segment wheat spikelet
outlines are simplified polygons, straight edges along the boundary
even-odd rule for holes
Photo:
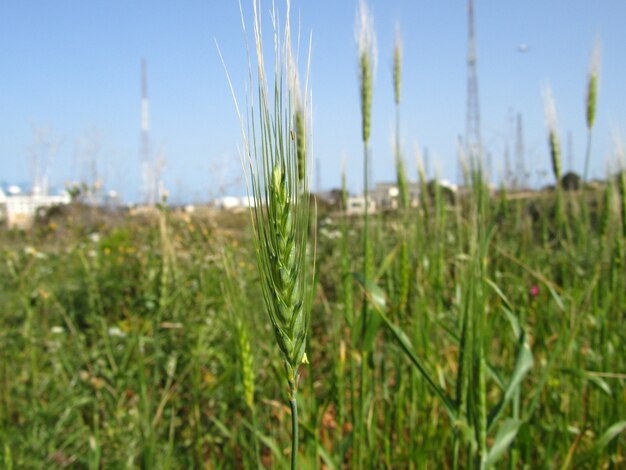
[[[294,179],[294,175],[287,176],[287,166],[282,162],[275,162],[268,194],[265,201],[267,205],[267,214],[261,209],[256,210],[257,219],[262,228],[258,231],[261,239],[260,250],[262,274],[262,282],[266,303],[277,341],[287,368],[288,379],[292,385],[297,385],[297,370],[303,359],[308,322],[307,313],[304,308],[304,278],[306,256],[305,233],[306,227],[301,226],[302,220],[298,220],[297,213],[298,208],[295,196],[298,192],[287,179]],[[268,217],[261,222],[260,216]]]
[[[402,60],[402,41],[400,33],[400,29],[398,25],[396,28],[396,35],[394,47],[393,77],[394,87],[394,97],[396,105],[399,105],[400,101],[401,91],[401,82]]]
[[[601,50],[599,41],[596,41],[590,64],[587,89],[586,106],[587,142],[587,146],[585,158],[585,163],[583,175],[583,181],[587,181],[588,171],[591,151],[592,131],[595,119],[596,113],[597,94],[599,71],[600,57],[600,52]]]
[[[276,12],[272,11],[275,63],[271,96],[264,65],[260,0],[252,0],[257,66],[257,80],[251,84],[250,90],[257,89],[256,100],[251,95],[249,111],[246,121],[241,115],[230,77],[229,82],[242,131],[244,172],[251,203],[251,216],[254,233],[254,241],[263,298],[283,360],[290,391],[290,402],[294,411],[300,364],[306,362],[305,345],[309,325],[312,297],[311,280],[314,269],[314,257],[307,254],[310,216],[308,162],[298,161],[295,122],[297,109],[303,113],[302,123],[306,123],[307,103],[299,100],[298,78],[291,54],[290,1],[286,0],[286,17],[281,44]],[[244,34],[246,30],[243,12],[240,4]]]
[[[251,410],[254,406],[254,392],[255,386],[254,363],[249,340],[246,330],[242,328],[239,333],[239,345],[241,357],[241,368],[245,402]]]
[[[399,196],[399,207],[404,210],[408,208],[410,204],[408,186],[404,161],[401,154],[399,152],[396,161],[396,167],[397,181]]]
[[[551,158],[553,170],[554,175],[558,185],[560,185],[561,177],[561,157],[560,146],[558,136],[552,128],[549,132],[549,142]]]
[[[601,48],[599,41],[597,41],[594,47],[590,64],[587,87],[586,106],[586,121],[588,130],[591,130],[594,124],[596,113],[597,92],[598,84],[600,62]]]
[[[374,31],[372,17],[364,0],[361,0],[359,4],[359,11],[357,17],[356,34],[359,56],[359,74],[362,126],[362,138],[365,143],[369,142],[371,127],[371,114],[374,72],[376,67],[376,39]]]
[[[409,205],[409,197],[404,160],[402,154],[400,140],[400,105],[401,77],[402,45],[399,27],[397,25],[396,32],[396,38],[394,48],[393,81],[394,85],[394,97],[396,108],[396,131],[394,147],[397,183],[399,194],[399,207],[403,210],[407,209]]]
[[[315,255],[311,256],[308,251],[310,193],[309,188],[308,165],[305,148],[307,102],[301,100],[296,63],[291,52],[290,1],[286,0],[286,18],[281,45],[276,12],[272,12],[275,61],[273,95],[270,95],[264,63],[260,9],[260,0],[253,0],[254,30],[257,64],[257,82],[251,84],[251,89],[257,89],[257,105],[250,105],[247,127],[238,111],[243,138],[244,168],[249,195],[252,201],[251,216],[254,233],[254,242],[262,294],[277,345],[281,353],[288,385],[292,427],[291,469],[297,469],[298,441],[297,397],[300,364],[308,362],[305,351],[313,295],[312,282]],[[245,23],[242,11],[242,22],[245,34]]]
[[[236,265],[231,252],[224,250],[221,255],[224,272],[221,284],[221,288],[227,310],[234,333],[237,349],[242,384],[244,391],[244,400],[248,407],[252,410],[254,406],[255,371],[254,366],[254,360],[251,350],[249,338],[246,325],[243,320],[243,317],[246,307],[243,302],[243,287],[240,279],[241,273],[236,270],[235,265]]]
[[[297,147],[298,180],[300,185],[303,185],[305,176],[306,158],[306,127],[304,114],[300,106],[297,106],[295,114],[295,135]]]
[[[561,180],[561,153],[559,140],[557,130],[556,110],[551,89],[548,85],[544,90],[544,108],[547,126],[548,128],[548,140],[552,165],[554,175],[558,186],[560,186]]]

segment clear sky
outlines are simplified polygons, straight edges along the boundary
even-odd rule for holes
[[[2,0],[0,4],[0,182],[29,182],[35,130],[46,129],[56,149],[50,156],[49,179],[53,186],[62,187],[65,182],[88,178],[95,173],[128,200],[136,199],[140,182],[140,59],[147,59],[152,149],[165,157],[164,180],[173,200],[200,201],[221,194],[243,194],[238,150],[241,136],[226,77],[215,46],[217,40],[238,93],[246,90],[246,59],[237,0],[146,0],[68,1]],[[586,140],[584,101],[589,62],[596,37],[602,42],[602,62],[591,176],[604,177],[608,162],[614,161],[612,134],[626,135],[626,2],[622,0],[538,0],[516,1],[475,0],[479,85],[483,140],[496,176],[504,171],[504,150],[508,142],[513,153],[515,141],[514,115],[523,114],[526,162],[535,184],[552,182],[543,113],[542,86],[550,82],[555,97],[566,170],[568,152],[567,135],[570,131],[574,169],[582,173]],[[414,147],[429,148],[430,174],[456,180],[456,139],[465,129],[467,25],[466,0],[371,0],[379,51],[373,103],[372,154],[374,181],[395,179],[391,143],[394,116],[391,65],[395,24],[399,23],[404,41],[402,124],[403,145],[411,178],[415,179]],[[342,156],[347,159],[349,187],[356,192],[362,190],[359,104],[354,30],[357,0],[291,0],[295,23],[300,22],[304,43],[312,33],[311,89],[313,94],[314,153],[319,162],[322,189],[339,186]],[[250,13],[250,0],[242,0],[246,16]],[[528,52],[519,53],[519,44],[528,44]],[[269,10],[272,2],[265,0],[262,8]]]

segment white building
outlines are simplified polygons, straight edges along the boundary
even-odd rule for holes
[[[233,196],[224,196],[216,199],[214,202],[214,207],[224,210],[231,210],[244,209],[254,207],[255,203],[253,197],[243,196],[239,197]]]
[[[346,212],[347,215],[357,215],[365,213],[365,198],[362,196],[355,197],[349,197],[347,201],[347,205]],[[376,204],[374,200],[369,196],[368,213],[375,213],[376,209]]]
[[[31,226],[34,220],[38,210],[48,208],[53,206],[69,204],[72,201],[70,195],[66,192],[60,195],[50,195],[38,194],[24,195],[19,192],[13,191],[7,196],[0,188],[0,222],[6,221],[8,228],[27,228]]]
[[[397,183],[393,182],[388,183],[382,182],[377,184],[369,193],[374,202],[377,209],[382,210],[397,210],[399,207],[400,192]],[[417,207],[419,202],[420,188],[419,183],[407,182],[407,186],[409,202],[409,207]]]

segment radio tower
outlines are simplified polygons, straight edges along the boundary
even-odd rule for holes
[[[149,129],[149,115],[147,85],[147,64],[145,59],[142,59],[142,79],[141,84],[142,88],[141,109],[141,153],[140,157],[141,161],[141,201],[146,204],[150,205],[154,204],[154,194],[153,181],[151,167]]]
[[[468,71],[466,120],[465,141],[466,155],[470,163],[478,163],[482,166],[482,149],[480,129],[479,99],[478,90],[477,61],[474,19],[474,4],[473,0],[468,0],[468,55],[467,59]]]

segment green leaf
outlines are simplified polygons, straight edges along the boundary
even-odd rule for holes
[[[381,318],[376,309],[369,312],[368,321],[366,327],[365,334],[363,340],[363,351],[371,351],[373,346],[374,341],[381,324]]]
[[[212,417],[211,419],[213,423],[216,427],[222,434],[225,437],[232,440],[233,436],[232,431],[230,430],[228,426],[221,421],[215,417]]]
[[[384,292],[373,280],[369,279],[365,280],[360,273],[352,273],[354,278],[361,286],[365,291],[365,292],[368,297],[378,309],[384,310],[386,307],[386,297]]]
[[[258,429],[254,428],[251,424],[244,420],[242,422],[250,431],[255,433],[260,441],[268,448],[271,450],[273,456],[276,460],[277,468],[287,468],[287,461],[284,456],[281,449],[275,440],[271,437],[264,434]]]
[[[487,455],[484,466],[488,468],[494,465],[504,454],[516,436],[520,428],[524,421],[516,419],[508,418],[503,422]]]
[[[503,301],[507,308],[512,309],[511,305],[508,299],[502,291],[498,285],[488,278],[484,277],[484,281],[490,286],[502,301]]]
[[[565,312],[565,308],[561,297],[555,290],[552,285],[548,284],[549,283],[544,283],[555,301],[557,305],[562,312]]]
[[[401,328],[393,324],[380,308],[380,304],[374,303],[376,309],[379,316],[398,342],[404,352],[410,360],[422,375],[435,393],[441,400],[449,415],[452,421],[456,421],[457,412],[456,407],[453,401],[435,381],[428,371],[426,367],[413,351],[413,347],[410,340]]]
[[[312,427],[303,422],[299,425],[306,435],[308,439],[311,439],[311,441],[315,441],[318,456],[323,460],[325,466],[323,467],[329,470],[337,470],[338,466],[337,462],[333,458],[332,456],[316,438],[318,430],[317,426],[312,428]],[[329,396],[324,405],[321,414],[323,415],[327,409],[332,397]],[[302,468],[310,468],[305,465],[303,465]]]
[[[505,407],[513,397],[517,388],[520,386],[522,380],[531,369],[533,365],[533,359],[529,343],[526,339],[525,332],[519,338],[520,346],[518,352],[514,368],[508,384],[505,390],[504,395],[500,401],[491,412],[488,419],[488,430],[492,427]]]
[[[611,397],[613,395],[612,390],[610,386],[605,380],[589,371],[584,370],[580,370],[568,368],[561,368],[561,372],[575,376],[588,381],[597,387],[602,391]]]
[[[615,423],[606,430],[596,441],[593,446],[593,451],[598,452],[608,445],[611,441],[626,429],[626,419]]]
[[[374,278],[376,280],[380,279],[391,266],[401,247],[401,241],[389,252],[381,264],[379,269]]]
[[[508,319],[514,334],[518,339],[522,335],[523,331],[519,323],[518,319],[512,311],[508,307],[503,307],[502,309]]]
[[[358,273],[352,273],[354,278],[364,290],[366,295],[371,303],[375,308],[368,312],[367,323],[364,334],[362,347],[364,351],[371,351],[377,333],[380,327],[382,320],[378,313],[386,308],[386,297],[384,291],[371,280],[364,280],[362,276]],[[352,338],[358,341],[360,330],[355,328],[356,338]]]
[[[500,389],[505,390],[506,386],[500,374],[489,362],[485,361],[486,370],[492,380],[494,380]],[[456,332],[451,329],[448,325],[441,321],[437,319],[437,324],[441,327],[450,339],[456,346],[460,345],[460,341],[459,337]]]
[[[502,309],[510,324],[514,334],[516,338],[520,337],[522,333],[522,329],[519,323],[519,320],[512,310],[513,310],[511,304],[508,299],[499,287],[498,285],[488,278],[484,278],[485,283],[490,286],[501,300],[503,301],[504,305]]]

